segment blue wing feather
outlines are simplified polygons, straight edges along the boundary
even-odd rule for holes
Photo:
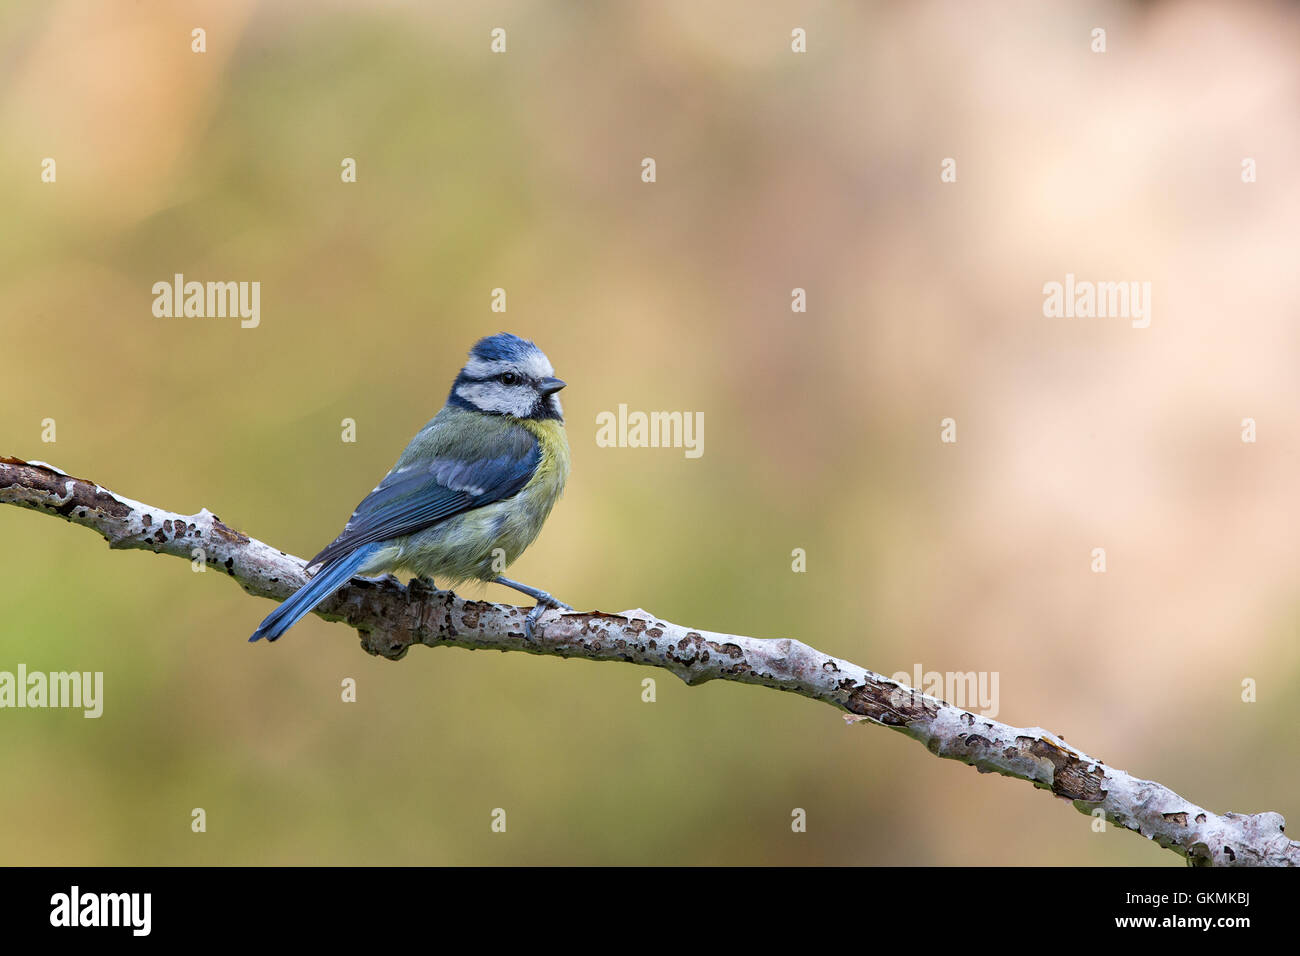
[[[249,640],[274,640],[357,573],[384,542],[414,534],[452,516],[510,497],[522,490],[538,468],[542,453],[535,437],[524,428],[494,420],[489,423],[465,420],[466,412],[444,409],[408,446],[391,472],[357,507],[341,534],[307,564],[323,566],[312,579],[268,616]]]
[[[524,455],[510,454],[469,461],[449,457],[437,458],[430,462],[396,469],[361,502],[339,537],[313,558],[308,566],[326,563],[364,544],[386,541],[419,532],[448,517],[513,496],[525,486],[537,468],[542,453],[533,439]]]

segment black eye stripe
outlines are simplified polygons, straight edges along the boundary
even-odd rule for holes
[[[517,371],[509,370],[482,376],[472,375],[462,370],[456,380],[456,385],[467,384],[500,384],[509,387],[525,385],[536,388],[537,384],[536,380]],[[509,382],[502,381],[507,376],[513,376],[513,381]]]
[[[458,382],[480,384],[499,383],[502,373],[498,373],[485,376],[473,376],[463,372],[458,378]]]

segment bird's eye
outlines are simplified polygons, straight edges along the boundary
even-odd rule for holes
[[[500,377],[500,382],[507,386],[517,385],[520,380],[518,375],[513,372],[505,372]]]

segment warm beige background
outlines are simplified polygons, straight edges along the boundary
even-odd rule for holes
[[[998,670],[1002,720],[1049,727],[1108,762],[1162,781],[1210,808],[1300,815],[1297,656],[1298,291],[1300,14],[1282,4],[855,4],[648,3],[640,5],[223,3],[23,2],[0,6],[0,303],[5,358],[0,453],[47,460],[130,496],[181,511],[210,507],[230,524],[302,556],[318,550],[439,404],[471,341],[503,327],[537,339],[564,378],[575,469],[568,493],[515,575],[583,607],[646,607],[683,624],[801,639],[879,670]],[[417,648],[399,665],[365,657],[347,628],[309,618],[273,648],[244,642],[271,605],[174,559],[108,551],[92,534],[33,513],[0,508],[0,668],[104,670],[106,715],[96,722],[66,712],[0,711],[0,863],[1179,863],[1133,834],[1092,834],[1087,818],[1032,787],[936,760],[901,735],[844,725],[829,707],[721,682],[689,690],[669,675],[633,667]],[[262,281],[262,327],[243,331],[234,320],[154,319],[150,286],[178,271],[197,279]],[[1041,286],[1065,276],[1152,281],[1155,317],[1146,331],[1120,320],[1044,319]],[[595,414],[620,404],[706,413],[705,455],[595,447]],[[506,26],[510,52],[490,56],[488,32]],[[342,157],[358,159],[360,183],[339,183]],[[488,311],[494,286],[508,288],[509,315]],[[357,678],[360,702],[340,704],[339,680]],[[791,27],[808,29],[808,54],[789,52]],[[959,444],[938,443],[945,416],[958,419]],[[792,287],[808,289],[809,313],[790,313]],[[192,27],[208,29],[208,53],[189,52]],[[1108,29],[1108,53],[1089,52],[1092,27]],[[57,158],[58,184],[38,180],[43,156]],[[944,156],[958,159],[958,183],[938,182]],[[508,809],[508,834],[489,832],[492,808]],[[791,808],[808,810],[808,834],[790,833]],[[657,158],[659,182],[640,182],[641,157]],[[791,548],[807,548],[808,573],[790,573]],[[658,703],[640,703],[644,676],[658,677]],[[1109,573],[1089,573],[1095,546],[1108,549]],[[339,441],[341,418],[358,420],[358,443]],[[208,833],[189,832],[194,806],[208,810]],[[1258,160],[1259,183],[1239,181],[1245,156]],[[1239,441],[1245,416],[1258,420],[1258,444]],[[1258,680],[1259,702],[1240,703],[1242,679]],[[57,444],[39,440],[44,417],[57,419]]]

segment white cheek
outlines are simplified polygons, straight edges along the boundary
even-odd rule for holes
[[[526,416],[531,412],[534,399],[531,390],[518,387],[508,388],[496,382],[462,384],[457,390],[457,395],[483,411],[507,414],[522,417]]]

